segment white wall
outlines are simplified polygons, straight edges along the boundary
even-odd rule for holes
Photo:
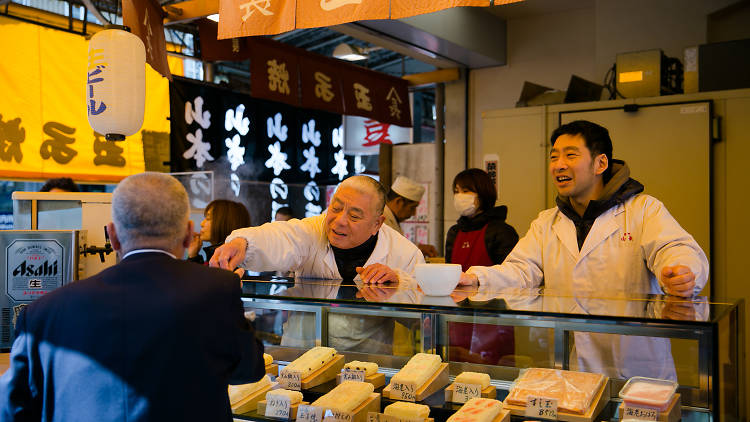
[[[571,74],[602,84],[607,70],[614,64],[617,53],[660,48],[669,56],[681,58],[685,47],[706,43],[706,15],[736,2],[738,0],[597,0],[592,6],[587,2],[585,8],[571,9],[561,12],[508,19],[508,62],[506,66],[472,70],[470,74],[470,91],[469,132],[472,164],[479,162],[481,151],[481,112],[490,110],[514,107],[525,80],[561,90],[566,90]],[[448,103],[457,99],[448,96]]]

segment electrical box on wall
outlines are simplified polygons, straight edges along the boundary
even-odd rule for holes
[[[679,59],[666,57],[660,49],[623,53],[618,54],[616,60],[616,87],[618,92],[626,98],[641,97],[649,97],[682,93],[682,87],[683,75],[682,64]]]

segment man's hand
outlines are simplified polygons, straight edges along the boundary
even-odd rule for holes
[[[191,240],[190,244],[188,248],[188,257],[191,258],[196,257],[199,253],[203,242],[202,242],[201,238],[200,233],[193,233],[193,236]]]
[[[218,267],[232,271],[240,265],[244,259],[247,247],[247,241],[242,238],[236,238],[231,241],[217,248],[210,260],[209,265],[213,267]]]
[[[438,255],[436,248],[432,245],[430,244],[417,244],[418,247],[425,257],[437,257]]]
[[[397,274],[389,267],[383,264],[377,263],[364,267],[357,267],[356,271],[360,276],[364,283],[370,283],[374,284],[378,283],[397,282],[398,278]]]
[[[357,297],[361,297],[368,301],[373,302],[383,302],[388,300],[392,295],[396,293],[397,289],[396,287],[387,288],[371,286],[364,286],[359,289],[356,295]]]
[[[479,281],[478,282],[478,277],[474,274],[473,274],[462,272],[459,281],[459,285],[477,285]]]
[[[696,320],[696,312],[695,305],[693,302],[675,298],[671,296],[667,296],[664,307],[662,311],[662,318],[677,320],[687,320],[691,321]]]
[[[685,297],[691,297],[694,295],[695,281],[695,274],[691,271],[689,267],[682,265],[672,266],[664,267],[661,272],[661,277],[665,292],[670,295]]]

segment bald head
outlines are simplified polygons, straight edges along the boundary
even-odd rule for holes
[[[119,183],[114,191],[112,199],[112,218],[121,252],[142,248],[158,248],[170,251],[180,247],[184,240],[189,224],[189,205],[187,192],[177,179],[167,174],[151,172],[146,172],[127,177]]]
[[[373,204],[375,207],[375,214],[380,216],[383,212],[386,200],[386,190],[382,184],[376,180],[370,177],[361,175],[356,175],[345,179],[336,190],[346,187],[351,188],[361,193],[371,195],[374,199]]]

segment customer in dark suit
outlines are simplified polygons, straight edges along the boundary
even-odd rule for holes
[[[47,421],[154,421],[158,420],[207,421],[232,420],[226,385],[257,381],[264,374],[263,347],[243,316],[239,278],[232,272],[180,260],[192,237],[192,224],[188,216],[188,197],[182,185],[171,176],[157,173],[142,173],[124,179],[113,193],[112,220],[108,227],[112,243],[122,259],[119,263],[88,279],[76,282],[47,294],[25,308],[18,316],[16,330],[18,334],[11,351],[11,367],[0,380],[0,421],[42,420]]]

